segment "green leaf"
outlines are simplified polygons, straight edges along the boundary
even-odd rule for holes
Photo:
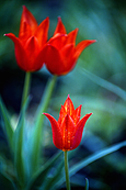
[[[15,186],[12,180],[13,179],[9,179],[11,178],[5,174],[0,170],[0,187],[3,187],[1,188],[6,190],[7,189],[12,190],[16,190]]]
[[[44,122],[44,115],[41,113],[46,112],[46,111],[48,107],[51,96],[55,85],[56,79],[58,77],[54,76],[48,83],[46,88],[42,99],[37,110],[35,117],[35,125],[32,139],[33,139],[32,145],[33,145],[32,151],[33,150],[31,158],[32,159],[31,161],[31,165],[32,169],[31,173],[34,173],[38,167],[39,160],[40,156],[40,148],[42,140],[43,135],[41,134],[43,134]],[[41,152],[43,152],[42,149],[41,147]]]
[[[124,141],[122,142],[117,144],[109,147],[110,148],[105,148],[105,149],[95,153],[82,161],[77,164],[70,169],[70,176],[71,176],[73,175],[81,169],[92,163],[97,160],[114,152],[125,146],[126,146],[126,141]]]
[[[106,148],[103,150],[97,152],[93,154],[87,158],[86,158],[78,163],[72,167],[71,167],[69,171],[69,175],[72,176],[76,173],[81,169],[85,167],[99,159],[112,153],[116,151],[125,146],[126,146],[126,141],[124,141],[115,145],[109,146],[111,147]],[[57,187],[60,187],[65,180],[65,177],[62,177],[57,184]]]
[[[28,185],[27,189],[30,190],[34,190],[32,189],[36,190],[36,188],[41,186],[45,179],[47,174],[52,167],[54,167],[54,164],[61,155],[62,153],[62,151],[61,151],[58,153],[53,157],[49,160],[47,162],[44,166],[40,167],[42,168],[40,169],[36,172]]]
[[[3,102],[1,96],[0,99],[0,109],[3,117],[4,123],[4,128],[3,128],[7,136],[8,142],[11,148],[12,150],[13,148],[13,133],[14,133],[13,129],[11,125],[10,118],[10,116]]]
[[[64,163],[63,159],[62,161],[59,165],[59,166],[55,168],[56,172],[55,173],[52,177],[49,178],[51,179],[47,179],[44,189],[45,190],[51,190],[52,188],[55,184],[62,176],[61,172],[62,172],[63,167]],[[41,189],[43,190],[43,188]]]
[[[126,101],[126,92],[119,87],[101,78],[93,74],[85,69],[83,69],[82,72],[91,80],[95,83],[108,90],[114,93],[121,98]]]
[[[85,190],[89,190],[89,181],[86,177],[85,180]]]
[[[25,113],[29,103],[29,99],[28,98],[24,105],[21,111],[18,124],[15,131],[14,136],[13,143],[14,141],[14,161],[17,177],[19,184],[22,187],[24,185],[25,181],[25,171],[23,159],[23,149],[24,127]]]

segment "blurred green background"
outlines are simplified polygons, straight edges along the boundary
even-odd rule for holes
[[[96,39],[98,42],[85,49],[81,55],[74,70],[66,76],[62,76],[58,78],[57,84],[51,100],[48,112],[53,115],[54,115],[57,120],[61,104],[63,104],[69,94],[76,107],[82,104],[82,116],[87,113],[94,112],[87,124],[81,144],[78,148],[78,154],[71,160],[70,164],[77,162],[83,158],[105,147],[122,141],[126,139],[126,1],[120,0],[99,0],[95,1],[91,0],[66,0],[62,1],[54,0],[34,0],[30,1],[16,0],[9,1],[0,1],[0,93],[5,104],[12,115],[12,122],[14,122],[20,110],[20,106],[25,73],[18,68],[14,54],[14,46],[12,41],[6,37],[3,37],[3,34],[11,32],[18,36],[21,15],[22,13],[22,5],[25,5],[32,13],[35,17],[38,23],[41,23],[48,15],[50,19],[49,38],[53,35],[57,22],[57,17],[60,15],[68,33],[76,28],[79,28],[77,39],[77,43],[85,39]],[[88,178],[90,182],[90,189],[117,190],[126,190],[126,149],[124,148],[119,151],[99,160],[77,173],[76,177],[71,178],[71,182],[73,186],[79,184],[83,186],[84,177]],[[28,116],[29,122],[32,122],[32,118],[43,94],[46,83],[51,76],[44,66],[40,71],[32,74],[32,81],[30,93],[32,98],[28,112]],[[51,157],[57,150],[52,142],[52,134],[49,122],[45,121],[45,152],[45,157]],[[6,140],[1,127],[0,130],[0,139],[1,143],[0,147],[0,151],[7,151],[7,145]]]

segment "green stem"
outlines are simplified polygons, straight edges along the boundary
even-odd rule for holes
[[[57,76],[54,75],[53,78],[51,78],[47,84],[43,97],[40,103],[35,116],[36,119],[35,124],[33,140],[33,144],[32,161],[32,172],[33,172],[38,168],[38,164],[40,156],[40,146],[41,148],[41,155],[43,151],[43,146],[41,146],[41,142],[45,140],[41,138],[45,137],[44,136],[43,134],[44,128],[44,124],[43,126],[44,120],[44,115],[42,113],[46,112],[46,111],[48,107],[51,96],[56,82]]]
[[[48,81],[43,97],[41,101],[37,110],[36,119],[37,117],[36,123],[37,121],[37,128],[40,128],[40,126],[43,126],[44,117],[43,117],[42,113],[46,111],[48,107],[51,96],[56,82],[57,76],[55,75],[51,78],[52,79]]]
[[[67,190],[70,190],[71,189],[70,186],[69,174],[68,161],[68,151],[65,151],[64,154],[64,160],[65,168],[66,182]]]
[[[31,77],[31,73],[30,72],[26,72],[24,86],[22,99],[21,108],[22,108],[29,94],[30,85]]]

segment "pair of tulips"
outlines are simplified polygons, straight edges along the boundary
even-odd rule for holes
[[[4,35],[7,36],[14,42],[15,48],[15,55],[18,66],[22,69],[27,72],[31,72],[36,71],[42,68],[43,64],[45,63],[47,68],[52,74],[60,76],[66,74],[71,71],[74,67],[77,61],[77,60],[81,53],[86,47],[95,42],[95,40],[85,40],[81,42],[76,46],[75,43],[78,30],[78,29],[73,30],[73,31],[68,34],[67,33],[65,28],[62,22],[60,17],[58,18],[58,22],[53,36],[48,40],[49,19],[48,17],[38,25],[36,20],[30,11],[24,6],[23,7],[23,12],[21,18],[20,28],[19,33],[19,37],[16,37],[14,34],[10,33]]]

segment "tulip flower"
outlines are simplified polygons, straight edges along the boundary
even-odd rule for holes
[[[23,7],[23,11],[21,19],[19,34],[19,37],[16,37],[14,34],[10,33],[4,35],[7,36],[14,42],[15,48],[15,55],[18,66],[23,70],[27,72],[36,71],[40,69],[43,66],[44,62],[42,58],[43,56],[43,48],[47,41],[47,37],[49,24],[49,19],[48,17],[42,22],[38,25],[36,20],[30,11],[24,6]]]
[[[54,35],[47,43],[47,45],[44,52],[45,58],[45,63],[47,68],[51,73],[59,76],[60,75],[64,75],[71,71],[75,66],[78,59],[83,50],[88,46],[93,43],[97,41],[93,40],[85,40],[81,42],[76,46],[75,44],[76,38],[78,31],[78,29],[73,30],[73,31],[68,34],[67,33],[65,27],[62,22],[60,16],[58,19],[58,23],[54,33]]]
[[[64,104],[64,105],[61,106],[61,108],[58,121],[56,121],[54,117],[47,113],[44,113],[44,115],[48,118],[50,122],[52,127],[53,139],[54,145],[59,149],[66,151],[72,150],[78,147],[81,141],[82,137],[83,129],[85,125],[86,122],[91,115],[93,113],[86,114],[81,120],[80,118],[81,108],[81,104],[78,108],[74,109],[74,106],[71,99],[70,100],[69,94],[68,96]]]

